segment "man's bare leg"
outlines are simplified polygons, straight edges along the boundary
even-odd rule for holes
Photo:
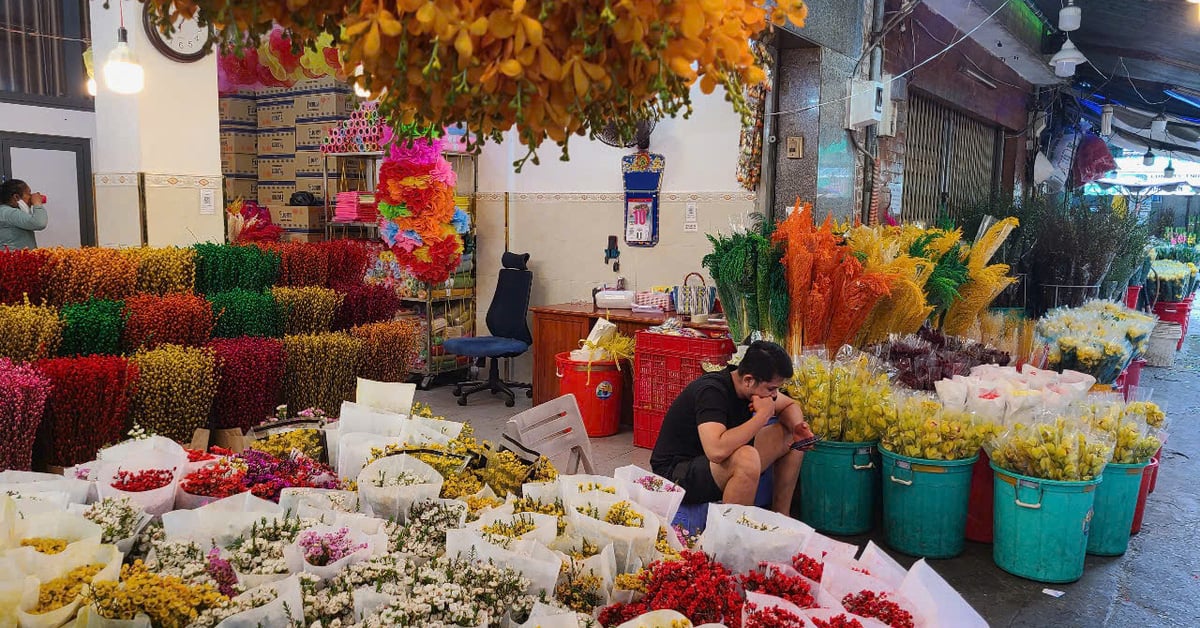
[[[753,505],[762,468],[759,451],[754,447],[746,445],[734,451],[732,455],[720,464],[710,462],[711,471],[717,484],[723,491],[723,502],[727,504]]]
[[[790,517],[793,496],[804,453],[791,449],[792,433],[780,423],[763,427],[757,435],[754,442],[760,456],[761,472],[765,472],[768,467],[774,466],[772,510]]]

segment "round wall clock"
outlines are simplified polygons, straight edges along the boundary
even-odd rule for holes
[[[149,10],[143,8],[143,24],[146,35],[156,49],[165,56],[177,62],[186,63],[196,62],[205,57],[211,50],[208,28],[200,25],[197,18],[188,19],[178,18],[174,24],[174,30],[170,36],[163,34],[155,23],[156,19]]]

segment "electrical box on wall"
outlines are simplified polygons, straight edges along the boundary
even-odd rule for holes
[[[863,79],[852,79],[848,87],[850,96],[848,110],[847,128],[859,130],[878,124],[883,120],[886,110],[891,107],[889,83],[884,81],[878,81]]]
[[[894,85],[892,75],[884,74],[882,78],[883,89],[885,95],[883,116],[878,125],[877,130],[877,135],[883,137],[895,137],[897,130],[897,113],[896,101],[903,97],[899,93],[902,89],[893,89]]]

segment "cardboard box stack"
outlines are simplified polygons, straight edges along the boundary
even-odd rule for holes
[[[323,205],[324,187],[323,177],[324,163],[321,145],[329,129],[348,117],[356,103],[350,88],[332,76],[300,82],[289,88],[264,88],[251,95],[239,94],[221,99],[222,151],[227,201],[239,196],[253,200],[270,209],[273,221],[285,229],[285,240],[310,242],[323,239],[325,220]],[[292,207],[288,205],[294,192],[310,192],[318,203],[311,207]]]

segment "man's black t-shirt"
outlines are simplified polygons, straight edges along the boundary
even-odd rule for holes
[[[678,463],[705,455],[698,431],[698,425],[708,422],[720,423],[730,430],[748,421],[753,416],[748,401],[739,398],[734,387],[731,374],[733,367],[725,370],[705,374],[687,386],[674,401],[666,413],[651,458],[652,469],[656,474],[670,478],[672,470]]]

